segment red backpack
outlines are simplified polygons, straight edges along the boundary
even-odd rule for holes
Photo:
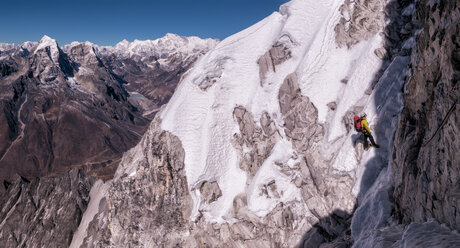
[[[361,119],[360,117],[355,115],[354,118],[354,126],[356,131],[360,132],[362,130],[361,123]]]

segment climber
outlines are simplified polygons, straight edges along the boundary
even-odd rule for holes
[[[367,150],[369,149],[371,145],[379,149],[379,145],[375,143],[374,139],[371,133],[368,123],[366,119],[366,114],[364,113],[361,117],[355,116],[354,115],[355,130],[362,133],[364,137],[364,149]],[[367,138],[368,139],[369,139],[371,143],[369,146]]]

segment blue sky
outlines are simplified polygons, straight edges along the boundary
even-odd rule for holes
[[[2,0],[0,4],[0,22],[2,27],[0,31],[0,42],[13,43],[21,43],[25,41],[37,41],[45,34],[57,40],[60,46],[75,41],[89,41],[101,45],[113,45],[125,38],[130,41],[137,40],[156,39],[167,33],[174,33],[185,36],[198,36],[202,38],[216,38],[223,39],[254,24],[279,9],[280,5],[289,1],[285,0],[153,0],[81,0],[77,1],[63,0],[58,1],[42,0],[29,1],[21,0]]]

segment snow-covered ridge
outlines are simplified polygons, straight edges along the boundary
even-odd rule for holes
[[[169,33],[164,36],[164,37],[153,40],[135,40],[131,42],[124,40],[118,43],[114,46],[100,46],[89,41],[81,42],[75,41],[60,47],[63,51],[67,52],[73,47],[82,44],[93,47],[101,54],[109,54],[114,53],[120,56],[128,57],[137,56],[155,56],[159,58],[165,58],[174,53],[183,54],[188,54],[188,55],[208,50],[216,46],[219,42],[219,40],[210,38],[204,39],[195,36],[187,37]],[[32,42],[28,41],[21,44],[7,43],[0,43],[0,51],[5,51],[21,47],[25,49],[29,50],[38,45],[35,51],[38,51],[47,47],[51,48],[51,54],[55,53],[58,46],[56,40],[46,35],[45,34],[39,42]]]
[[[0,51],[4,51],[16,48],[20,45],[18,45],[14,43],[0,43]]]
[[[131,42],[124,40],[113,46],[99,46],[98,49],[100,53],[115,53],[130,57],[135,55],[140,56],[152,55],[161,58],[165,58],[173,53],[177,53],[190,54],[205,50],[208,50],[214,47],[220,41],[213,39],[202,39],[196,36],[186,37],[168,33],[164,37],[154,40],[135,40]]]
[[[35,42],[27,41],[21,44],[9,43],[0,43],[0,52],[7,51],[13,49],[21,48],[29,50],[38,44],[38,42]]]

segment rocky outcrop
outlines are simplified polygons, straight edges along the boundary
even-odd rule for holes
[[[458,21],[460,17],[460,6],[458,1],[443,1],[439,2],[421,1],[416,5],[416,21],[422,25],[412,57],[412,74],[405,88],[405,107],[402,112],[399,127],[396,133],[392,167],[393,172],[395,216],[401,223],[424,222],[430,219],[434,219],[457,231],[460,227],[460,195],[459,186],[460,164],[458,153],[460,146],[458,139],[459,133],[459,107],[460,91],[458,84],[460,77],[460,39],[458,35],[460,31],[460,25]]]
[[[460,169],[456,151],[459,147],[458,142],[454,137],[458,136],[458,100],[460,93],[458,86],[458,64],[455,57],[460,47],[455,35],[459,30],[458,18],[460,18],[459,5],[455,1],[447,2],[417,1],[393,1],[387,8],[391,23],[385,31],[386,37],[385,44],[389,58],[410,55],[411,67],[405,81],[404,94],[404,106],[398,120],[390,163],[391,169],[381,175],[387,186],[381,182],[374,185],[379,191],[373,195],[369,193],[366,197],[369,201],[358,208],[353,217],[356,223],[352,226],[353,234],[363,232],[367,237],[356,240],[355,247],[383,246],[388,247],[418,247],[422,246],[455,247],[460,244],[458,211],[460,204],[457,181]],[[371,210],[370,204],[391,203],[391,207],[379,217],[369,218],[369,223],[378,223],[377,229],[368,233],[369,227],[358,222],[366,215],[362,212]],[[400,11],[401,15],[397,15],[398,11],[391,11],[404,6]]]
[[[202,194],[205,201],[208,204],[217,200],[222,194],[221,190],[217,182],[210,182],[207,181],[203,182],[200,188],[200,193]]]
[[[107,197],[102,200],[99,207],[99,212],[91,223],[83,243],[83,247],[91,247],[95,244],[103,244],[111,246],[136,246],[141,245],[160,247],[175,247],[186,235],[192,206],[184,171],[184,152],[178,139],[166,131],[159,131],[158,124],[154,121],[148,133],[138,146],[129,151],[122,162],[115,178],[110,183]],[[132,166],[136,167],[132,170]]]
[[[95,180],[87,175],[81,170],[75,169],[57,177],[48,177],[30,180],[18,176],[11,182],[0,186],[0,247],[68,247],[76,230],[89,201],[89,192]]]
[[[295,73],[287,76],[280,88],[279,93],[279,99],[280,109],[283,116],[286,134],[292,141],[294,146],[298,152],[305,153],[310,148],[313,143],[321,140],[324,136],[323,127],[317,123],[318,114],[317,110],[307,97],[302,96],[297,80],[298,80]]]
[[[239,106],[234,109],[234,116],[240,128],[240,134],[235,134],[233,142],[235,148],[239,150],[242,155],[242,158],[240,162],[240,168],[247,172],[249,175],[249,180],[252,178],[269,155],[277,141],[281,139],[279,132],[267,112],[261,116],[260,122],[261,126],[260,128],[254,121],[252,114],[243,107]],[[247,149],[250,152],[246,152]]]
[[[336,43],[340,46],[345,46],[350,47],[363,40],[369,39],[379,32],[384,25],[384,2],[377,0],[361,0],[355,1],[345,0],[343,4],[341,5],[340,10],[342,16],[339,22],[335,27],[336,37]]]
[[[257,62],[259,66],[259,72],[260,82],[262,86],[265,82],[267,73],[272,72],[276,72],[276,66],[280,65],[291,57],[291,53],[290,49],[292,45],[292,42],[289,36],[285,35],[285,36],[281,37],[278,42],[274,44],[270,50],[260,57]]]

